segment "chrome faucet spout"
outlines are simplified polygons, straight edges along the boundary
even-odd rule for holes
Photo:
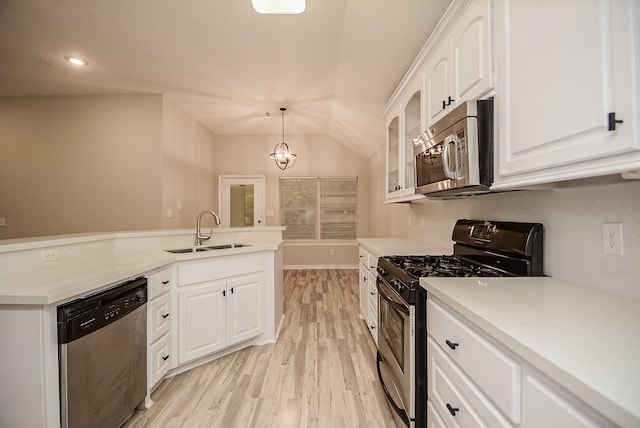
[[[198,246],[202,245],[202,241],[210,239],[213,233],[213,229],[212,227],[209,233],[203,233],[201,230],[201,220],[203,216],[208,213],[212,215],[214,219],[216,225],[219,226],[221,222],[219,216],[214,212],[210,210],[205,210],[200,212],[197,218],[195,245]]]

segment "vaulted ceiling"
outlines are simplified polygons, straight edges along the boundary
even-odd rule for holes
[[[451,0],[307,0],[306,12],[299,15],[260,15],[254,11],[249,0],[3,0],[0,4],[0,96],[67,95],[121,93],[162,93],[188,112],[215,134],[277,135],[281,133],[280,107],[287,106],[286,135],[325,133],[367,159],[384,141],[383,108],[406,71],[448,6]],[[81,68],[71,66],[64,58],[71,54],[88,59],[89,65]]]

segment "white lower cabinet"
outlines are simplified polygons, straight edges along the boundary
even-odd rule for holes
[[[427,345],[428,397],[427,408],[429,415],[429,427],[466,427],[580,428],[615,427],[613,424],[527,362],[493,340],[489,334],[456,313],[447,306],[428,294],[427,303]]]
[[[361,246],[359,249],[359,257],[360,261],[359,268],[359,287],[360,294],[359,299],[361,316],[365,321],[370,332],[376,344],[378,343],[378,295],[376,283],[377,271],[377,262],[378,256],[369,252]]]
[[[174,315],[171,291],[175,282],[175,269],[172,267],[147,275],[148,287],[147,320],[147,340],[148,344],[147,361],[147,382],[148,390],[151,391],[164,376],[176,363],[173,353],[171,328]]]
[[[587,415],[588,410],[564,397],[562,392],[550,385],[546,384],[539,378],[534,375],[526,374],[524,382],[524,415],[522,427],[526,428],[549,427],[601,428],[615,426],[615,425],[598,417],[598,415]]]
[[[178,267],[178,363],[184,364],[262,334],[264,330],[263,296],[265,283],[264,274],[264,256],[252,254],[230,258],[217,258],[211,261],[187,263]]]
[[[455,364],[436,343],[433,339],[429,337],[427,346],[428,364],[428,393],[429,399],[442,417],[445,422],[445,426],[470,428],[475,427],[508,427],[512,426],[479,389]]]

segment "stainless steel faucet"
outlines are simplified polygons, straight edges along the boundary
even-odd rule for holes
[[[205,210],[200,212],[197,218],[197,225],[195,241],[195,245],[198,246],[202,245],[202,241],[210,239],[213,233],[213,228],[211,228],[210,232],[207,234],[201,232],[201,220],[204,214],[208,213],[212,215],[214,219],[217,226],[221,223],[220,219],[216,213],[209,210]]]

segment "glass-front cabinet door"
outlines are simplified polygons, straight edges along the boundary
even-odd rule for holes
[[[421,91],[417,90],[409,99],[404,110],[404,131],[403,152],[402,156],[404,177],[403,178],[403,195],[413,194],[415,185],[414,148],[413,139],[419,136],[421,132]]]
[[[399,154],[400,132],[400,123],[399,116],[394,116],[387,125],[387,197],[392,197],[397,194],[399,194],[400,188]]]

